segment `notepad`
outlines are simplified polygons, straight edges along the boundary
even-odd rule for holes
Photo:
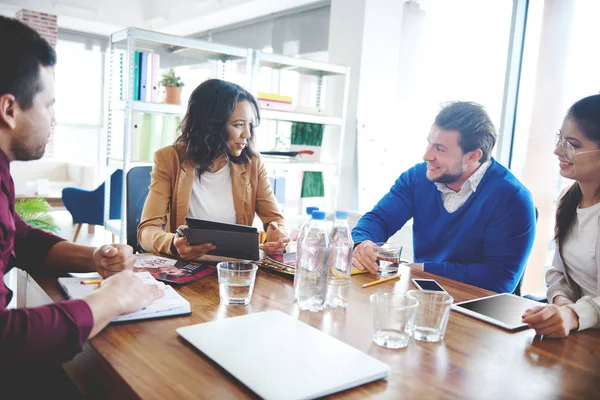
[[[178,328],[177,333],[205,354],[262,398],[269,400],[290,399],[306,399],[319,397],[334,393],[387,377],[390,369],[388,365],[280,311],[273,310]]]
[[[135,274],[147,284],[154,284],[160,287],[163,291],[164,295],[143,309],[133,313],[119,316],[113,319],[113,322],[117,322],[138,320],[189,314],[191,313],[191,307],[189,302],[175,291],[172,287],[158,281],[148,272],[140,272]],[[58,278],[58,282],[65,293],[72,299],[81,299],[88,295],[97,288],[97,285],[91,284],[81,284],[85,279],[69,277]]]

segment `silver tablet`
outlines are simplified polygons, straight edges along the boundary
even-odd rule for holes
[[[540,305],[540,303],[521,297],[506,293],[481,298],[453,304],[452,309],[487,322],[501,327],[508,330],[516,330],[528,326],[522,322],[522,316],[527,309]]]

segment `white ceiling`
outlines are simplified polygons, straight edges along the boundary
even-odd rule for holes
[[[106,35],[133,26],[178,35],[185,36],[253,19],[322,1],[323,0],[100,0],[0,0],[0,15],[12,16],[21,8],[30,9],[57,15],[59,28]]]

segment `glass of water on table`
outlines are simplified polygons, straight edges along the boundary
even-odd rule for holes
[[[396,274],[398,272],[403,246],[396,244],[379,242],[377,243],[373,243],[372,247],[377,257],[377,261],[379,265],[379,269],[378,274],[382,276],[388,276]]]
[[[219,285],[219,294],[221,303],[227,305],[247,305],[250,303],[257,271],[258,267],[254,264],[242,261],[229,262],[221,262],[217,264],[218,279]]]

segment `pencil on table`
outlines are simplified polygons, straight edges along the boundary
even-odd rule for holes
[[[84,284],[98,284],[102,283],[103,280],[98,279],[96,280],[82,280],[79,282],[83,285]]]
[[[368,283],[363,284],[362,287],[365,288],[379,284],[385,282],[399,279],[400,277],[400,275],[395,275],[393,276],[392,276],[376,280],[372,281]]]

